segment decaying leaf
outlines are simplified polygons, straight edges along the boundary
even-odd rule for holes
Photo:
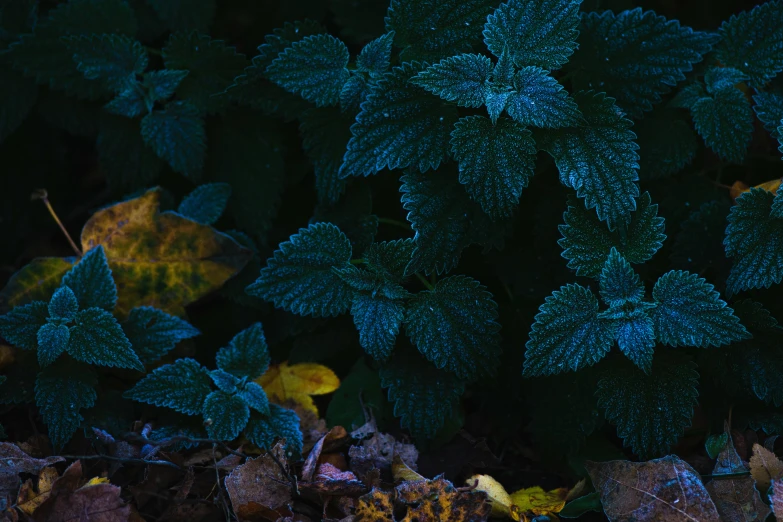
[[[288,505],[292,500],[292,486],[289,479],[270,455],[264,454],[257,458],[248,460],[242,465],[233,470],[225,479],[225,483],[234,511],[240,520],[249,520],[256,515],[268,516],[273,520],[287,515],[290,511]],[[279,462],[285,466],[288,473],[283,441],[279,441],[271,450]]]
[[[373,469],[384,471],[391,468],[394,460],[398,457],[414,471],[417,469],[418,451],[414,445],[396,441],[392,435],[381,433],[377,430],[376,422],[371,419],[367,424],[352,433],[356,437],[360,432],[364,436],[371,433],[370,437],[362,441],[360,445],[352,446],[349,450],[349,456],[351,460],[351,470],[361,478]]]
[[[695,470],[685,462],[673,455],[644,462],[634,462],[618,460],[603,462],[586,461],[585,466],[596,489],[600,494],[605,513],[611,522],[628,522],[644,520],[658,520],[670,522],[717,522],[721,519],[713,502]]]
[[[395,522],[393,514],[394,506],[392,494],[374,487],[371,492],[359,498],[355,513],[357,522]]]
[[[13,308],[36,300],[43,301],[48,301],[55,289],[59,286],[63,275],[71,269],[76,258],[72,257],[66,258],[44,257],[34,259],[14,274],[0,293],[0,313],[4,313]]]
[[[51,467],[46,467],[40,471],[37,483],[37,487],[33,488],[32,479],[25,482],[19,492],[17,502],[17,507],[23,512],[28,515],[32,515],[40,505],[50,497],[53,484],[59,477],[58,471]]]
[[[425,480],[425,478],[410,467],[404,462],[400,455],[395,455],[392,464],[392,474],[395,482]]]
[[[775,517],[779,520],[783,520],[783,480],[775,480],[772,485],[772,494],[770,495],[770,499],[772,507]]]
[[[6,505],[13,505],[17,500],[16,495],[20,485],[21,481],[19,477],[19,473],[37,474],[43,469],[56,463],[66,460],[61,457],[49,457],[45,459],[37,459],[32,457],[13,444],[4,442],[0,444],[0,502],[7,500]]]
[[[320,395],[334,392],[340,385],[339,379],[332,370],[325,366],[314,363],[302,363],[289,366],[287,362],[271,366],[264,375],[254,381],[264,388],[270,401],[280,405],[288,400],[292,400],[306,409],[318,415],[318,411],[312,398],[313,395]]]
[[[494,517],[502,517],[507,516],[518,521],[520,518],[518,511],[513,507],[511,497],[502,485],[489,475],[474,475],[466,480],[466,484],[478,491],[482,491],[486,493],[491,507],[491,515]]]
[[[753,455],[750,460],[750,468],[751,474],[756,483],[756,489],[760,492],[766,492],[774,480],[780,479],[783,475],[783,463],[773,452],[758,444],[754,444],[752,449]]]
[[[579,494],[585,485],[582,480],[570,492],[568,488],[558,488],[548,492],[539,486],[521,489],[512,494],[508,493],[502,485],[489,475],[475,475],[466,480],[466,484],[475,489],[486,493],[492,508],[492,515],[498,517],[506,516],[516,521],[521,520],[527,520],[527,516],[554,515],[560,512],[569,498]]]
[[[734,201],[742,194],[750,191],[750,187],[741,181],[735,181],[731,187],[730,191],[730,195],[733,201]],[[776,194],[781,184],[782,178],[777,178],[754,186],[754,188],[761,188],[773,193]]]
[[[547,492],[539,486],[523,489],[511,494],[511,498],[513,505],[519,513],[530,513],[536,516],[557,514],[564,508],[569,491],[568,488],[558,488]]]

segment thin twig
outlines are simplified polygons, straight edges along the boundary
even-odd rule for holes
[[[414,274],[420,281],[428,290],[433,290],[434,286],[423,276],[420,273],[416,272]]]
[[[82,256],[82,252],[73,240],[63,224],[54,210],[48,198],[48,192],[44,189],[39,189],[31,195],[31,199],[34,200],[38,199],[42,200],[50,214],[57,224],[67,239],[70,245],[79,258]]]
[[[173,468],[182,471],[185,469],[172,462],[159,460],[150,460],[135,458],[124,458],[101,454],[97,454],[95,455],[61,455],[62,458],[77,460],[104,460],[113,461],[125,464],[132,464],[155,465]]]

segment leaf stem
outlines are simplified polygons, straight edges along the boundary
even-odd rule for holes
[[[413,273],[428,290],[434,290],[434,287],[424,276],[417,272]]]
[[[67,239],[70,245],[79,258],[82,256],[82,252],[73,240],[54,210],[48,198],[48,192],[44,189],[39,189],[31,195],[31,199],[34,200],[38,199],[42,200],[50,214],[57,224]]]
[[[360,258],[358,259],[352,259],[350,262],[350,264],[355,265],[359,265],[364,264],[367,262],[366,259]]]
[[[410,225],[406,222],[403,222],[395,219],[379,217],[377,222],[381,223],[394,226],[405,229],[405,230],[410,231],[411,229]]]
[[[744,472],[726,473],[711,474],[705,475],[701,475],[701,480],[710,479],[714,479],[718,480],[725,479],[740,477],[751,475],[751,471],[742,471]]]

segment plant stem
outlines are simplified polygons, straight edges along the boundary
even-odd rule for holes
[[[54,210],[48,198],[48,192],[44,189],[40,189],[32,194],[31,199],[38,199],[42,200],[50,214],[57,224],[67,239],[70,245],[79,258],[83,255],[79,248],[73,240]]]
[[[404,222],[388,218],[379,217],[377,222],[381,223],[394,226],[405,229],[405,230],[410,231],[411,229],[410,225],[406,222]]]
[[[352,259],[350,262],[350,264],[354,265],[358,265],[365,264],[366,262],[366,260],[362,258],[358,259]]]
[[[419,273],[417,272],[413,274],[420,280],[420,282],[429,290],[434,290],[434,286],[423,276]]]

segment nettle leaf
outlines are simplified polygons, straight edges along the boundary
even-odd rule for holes
[[[211,439],[230,441],[236,439],[248,423],[250,412],[248,406],[242,398],[222,391],[214,391],[207,396],[204,403],[204,416],[208,434]]]
[[[335,105],[339,103],[340,91],[350,75],[347,67],[350,56],[347,46],[338,39],[328,34],[318,34],[306,37],[294,43],[276,58],[266,69],[266,76],[272,81],[292,93],[299,94],[302,98],[319,106]]]
[[[368,269],[383,276],[384,278],[401,284],[405,278],[405,269],[411,259],[415,246],[414,240],[410,238],[391,241],[378,242],[371,244],[365,254],[365,258]]]
[[[409,302],[405,320],[405,328],[408,336],[421,353],[437,367],[455,373],[460,379],[469,380],[484,376],[493,375],[499,362],[500,350],[500,326],[497,322],[497,305],[491,293],[477,281],[466,276],[457,275],[441,279],[432,290],[419,292]]]
[[[140,131],[140,122],[123,117],[108,115],[104,115],[99,124],[99,131],[96,146],[101,169],[105,172],[109,186],[114,190],[125,192],[144,189],[154,182],[166,165],[149,146],[145,144]],[[146,106],[140,110],[147,111]]]
[[[49,318],[59,320],[56,322],[64,324],[74,319],[79,308],[79,305],[76,296],[70,288],[66,286],[62,286],[56,290],[48,304]]]
[[[362,255],[373,242],[378,230],[378,217],[372,213],[373,196],[369,185],[363,184],[353,184],[343,197],[333,204],[319,203],[315,208],[308,223],[329,222],[338,227],[350,240],[353,254],[358,257]]]
[[[189,70],[177,70],[167,69],[165,70],[149,71],[144,76],[142,84],[147,92],[150,102],[163,101],[167,100],[172,97],[186,77],[191,74]],[[173,60],[172,63],[179,63]]]
[[[78,428],[83,419],[79,410],[92,407],[97,399],[97,393],[94,387],[97,381],[95,376],[87,368],[67,366],[51,366],[42,371],[37,377],[35,387],[35,402],[44,421],[48,428],[48,434],[55,451],[59,451],[71,438]]]
[[[252,412],[245,433],[247,439],[260,448],[270,450],[277,439],[286,439],[286,453],[289,458],[300,458],[303,447],[303,437],[300,427],[299,416],[292,410],[284,408],[275,404],[269,404],[270,413],[267,417]]]
[[[196,415],[201,413],[205,399],[212,391],[209,372],[193,359],[184,358],[158,368],[136,383],[134,387],[124,393],[124,398],[157,406],[169,408],[188,415]]]
[[[205,123],[198,110],[195,106],[186,101],[176,101],[168,103],[162,110],[154,111],[146,115],[141,122],[141,134],[146,144],[152,148],[159,157],[167,162],[174,171],[184,175],[194,181],[198,181],[202,173],[206,151]]]
[[[351,139],[351,125],[354,121],[353,115],[339,111],[335,108],[315,108],[305,111],[301,116],[299,129],[302,136],[302,146],[314,167],[316,191],[320,202],[336,203],[345,190],[346,181],[340,178],[339,174],[348,141]]]
[[[271,415],[269,400],[263,388],[255,382],[248,382],[238,391],[237,395],[252,409],[266,416]]]
[[[750,102],[741,90],[733,86],[725,86],[717,90],[710,96],[704,96],[697,101],[691,109],[696,130],[703,138],[707,146],[717,153],[722,159],[736,163],[742,163],[753,134],[753,113]]]
[[[639,173],[642,180],[651,180],[658,179],[675,174],[692,162],[699,148],[699,140],[691,125],[681,116],[680,112],[663,106],[659,107],[634,124],[634,131],[637,135],[637,141],[639,145],[640,167]]]
[[[601,297],[606,304],[611,307],[618,307],[630,303],[637,303],[643,299],[645,291],[644,286],[639,277],[634,271],[629,262],[620,254],[616,248],[612,247],[601,272],[599,280]]]
[[[210,377],[212,381],[221,391],[231,394],[236,393],[238,389],[237,386],[241,383],[240,379],[229,373],[221,369],[209,371]]]
[[[611,321],[599,318],[599,301],[589,289],[576,284],[570,284],[560,288],[547,298],[536,316],[527,342],[523,375],[527,377],[552,375],[567,371],[575,371],[593,365],[604,357],[610,350],[614,340],[614,332]]]
[[[585,206],[589,209],[595,208],[599,219],[607,222],[610,230],[629,221],[629,215],[635,208],[635,198],[640,193],[637,185],[638,175],[638,146],[634,141],[635,135],[630,129],[633,123],[618,112],[613,99],[604,94],[589,91],[576,93],[574,98],[587,123],[581,127],[541,131],[536,140],[540,148],[548,152],[554,159],[560,173],[560,179],[563,184],[577,191],[577,196],[585,198]]]
[[[447,58],[425,69],[410,79],[410,83],[417,85],[447,101],[451,101],[460,106],[477,108],[483,106],[490,89],[490,81],[494,67],[491,60],[486,56],[475,54],[464,54]]]
[[[83,309],[97,307],[112,312],[117,304],[117,291],[103,246],[98,245],[86,253],[77,264],[72,267],[63,277],[62,284],[70,288],[76,296],[79,306]]]
[[[340,109],[342,113],[350,113],[351,117],[351,122],[353,122],[353,115],[359,112],[362,104],[369,94],[372,83],[362,74],[353,73],[348,79],[343,86],[340,92]]]
[[[41,327],[37,334],[38,342],[38,347],[37,354],[39,366],[44,368],[52,363],[67,350],[70,339],[70,331],[68,327],[62,324],[48,323]]]
[[[753,108],[758,118],[764,125],[765,129],[769,131],[773,137],[779,141],[780,145],[779,151],[783,152],[783,93],[777,92],[772,92],[766,93],[762,92],[754,95],[753,98],[756,104]]]
[[[409,430],[414,437],[429,439],[433,438],[458,406],[465,387],[464,382],[450,372],[438,369],[423,361],[420,356],[406,352],[397,354],[391,361],[380,369],[381,386],[388,389],[388,400],[394,403],[394,415],[400,418],[401,427]]]
[[[89,308],[78,313],[74,320],[74,324],[70,329],[70,340],[68,344],[68,352],[74,359],[91,364],[102,366],[135,369],[144,372],[144,367],[135,352],[117,320],[109,313],[104,310],[96,308]]]
[[[147,0],[154,9],[158,15],[168,26],[171,31],[206,31],[210,26],[215,14],[216,6],[216,0]]]
[[[779,284],[783,279],[783,206],[780,202],[781,198],[766,190],[759,188],[752,188],[737,199],[729,214],[724,243],[727,257],[732,258],[733,264],[727,283],[727,294],[731,294],[754,288],[768,288],[773,284]],[[772,213],[773,203],[779,207],[776,213]]]
[[[681,26],[678,20],[668,20],[652,11],[643,11],[641,7],[616,14],[611,11],[586,13],[582,18],[579,49],[574,57],[574,62],[579,64],[579,73],[574,80],[577,89],[600,89],[616,99],[617,105],[633,118],[639,118],[661,100],[661,95],[668,93],[675,84],[685,79],[684,73],[691,71],[694,63],[700,62],[718,39],[716,35]]]
[[[135,118],[144,114],[148,109],[147,102],[144,97],[145,93],[145,88],[139,81],[133,80],[108,103],[103,107],[108,113],[129,118]]]
[[[495,56],[500,56],[506,47],[512,61],[518,66],[534,65],[549,70],[556,70],[566,63],[577,47],[576,41],[578,34],[580,0],[510,0],[497,8],[487,19],[483,32],[485,44]]]
[[[630,223],[622,235],[619,230],[609,231],[605,224],[601,222],[595,214],[584,208],[574,196],[569,198],[567,211],[563,215],[565,223],[558,228],[563,237],[557,243],[563,248],[562,257],[568,260],[568,267],[576,271],[577,276],[598,277],[608,254],[612,248],[616,248],[625,259],[632,263],[642,263],[650,259],[661,247],[666,237],[664,233],[664,218],[657,216],[658,204],[652,204],[649,193],[645,192],[637,200],[636,209],[632,214]]]
[[[262,269],[258,280],[247,288],[248,294],[273,302],[275,306],[300,315],[311,315],[315,317],[337,316],[348,310],[351,300],[350,289],[332,269],[350,266],[352,251],[348,237],[335,226],[329,223],[316,223],[290,237],[289,241],[280,244],[279,248],[267,262],[267,266]]]
[[[656,344],[654,325],[653,321],[645,310],[637,309],[616,320],[614,327],[616,331],[615,338],[621,351],[638,367],[643,370],[646,374],[650,374],[652,366],[654,348]]]
[[[480,204],[485,212],[492,218],[509,217],[517,205],[522,192],[534,173],[536,150],[531,132],[522,125],[506,118],[501,118],[494,125],[490,119],[479,115],[463,117],[456,124],[451,136],[451,150],[459,165],[459,180],[465,187],[470,196]]]
[[[205,225],[211,225],[215,223],[223,213],[225,209],[232,192],[231,186],[226,183],[207,183],[199,186],[186,196],[181,202],[177,210],[178,213],[187,218]]]
[[[704,80],[707,92],[713,94],[722,89],[736,86],[749,78],[740,70],[729,67],[710,67],[706,72],[704,76]]]
[[[76,63],[78,71],[82,73],[87,80],[96,80],[104,82],[113,91],[120,92],[135,81],[135,76],[141,74],[146,70],[148,63],[147,51],[141,43],[125,35],[110,34],[77,36],[64,39],[66,47],[72,52],[72,59]]]
[[[155,308],[146,306],[133,308],[130,312],[128,318],[121,324],[125,334],[142,363],[149,364],[158,360],[170,352],[180,341],[194,337],[200,334],[199,330],[180,318],[168,314]]]
[[[357,70],[371,74],[380,74],[388,70],[390,66],[393,41],[396,33],[391,31],[367,43],[362,49],[356,60]]]
[[[339,177],[372,175],[385,168],[392,169],[413,166],[422,171],[437,168],[447,157],[450,130],[457,118],[456,109],[429,95],[425,90],[410,83],[409,79],[422,70],[423,65],[413,61],[394,68],[373,86],[360,112],[351,128],[352,137],[348,143]]]
[[[10,343],[15,346],[27,350],[33,350],[38,348],[37,334],[40,328],[47,323],[49,313],[47,303],[40,301],[34,301],[27,304],[14,307],[10,312],[4,315],[0,316],[0,335]]]
[[[469,51],[481,42],[481,25],[491,11],[493,2],[486,0],[391,0],[385,21],[387,31],[396,31],[395,44],[403,49],[400,54],[400,62],[420,60],[432,63],[449,56]]]
[[[506,102],[506,109],[509,115],[520,124],[548,128],[556,128],[574,126],[584,122],[575,101],[568,96],[568,92],[545,70],[539,67],[530,66],[521,68],[513,78],[513,89]]]
[[[652,317],[655,324],[656,336],[659,342],[675,347],[682,346],[692,346],[705,348],[711,346],[719,346],[749,338],[750,334],[735,315],[733,311],[706,280],[697,275],[682,271],[670,271],[660,277],[653,288],[652,295],[658,306],[652,311]]]
[[[751,10],[733,16],[722,24],[719,30],[721,41],[717,48],[717,58],[723,64],[740,70],[749,76],[752,85],[761,86],[783,70],[783,0],[771,0],[755,7]]]
[[[216,355],[217,367],[239,378],[254,379],[264,374],[269,367],[270,356],[262,325],[261,323],[254,323],[253,325],[235,335],[227,346],[220,349]]]
[[[655,358],[650,375],[628,364],[621,364],[606,370],[599,382],[596,394],[599,406],[605,410],[606,419],[617,426],[617,433],[624,441],[624,445],[631,448],[640,458],[645,459],[667,453],[690,423],[698,395],[697,390],[699,375],[696,371],[696,365],[684,358],[668,353]]]

